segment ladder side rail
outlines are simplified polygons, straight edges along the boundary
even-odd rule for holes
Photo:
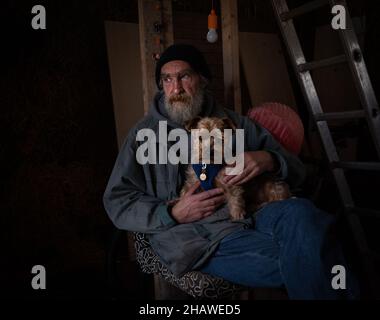
[[[343,5],[346,10],[346,29],[339,29],[338,32],[347,57],[348,62],[363,108],[366,112],[369,129],[372,136],[379,159],[380,159],[380,110],[368,73],[366,66],[356,34],[353,28],[352,20],[348,11],[346,0],[330,0],[331,6],[338,5]]]

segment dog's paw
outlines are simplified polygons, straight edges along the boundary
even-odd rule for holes
[[[245,216],[245,211],[243,210],[232,210],[230,214],[232,220],[240,220],[244,218]]]

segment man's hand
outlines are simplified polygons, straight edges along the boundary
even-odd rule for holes
[[[223,193],[223,189],[217,188],[206,191],[200,193],[194,194],[197,189],[200,185],[200,183],[198,180],[176,204],[172,209],[172,217],[179,223],[188,223],[196,221],[206,217],[212,214],[219,206],[225,202],[225,197]]]
[[[247,182],[266,171],[275,171],[276,164],[272,156],[269,152],[265,151],[251,151],[244,153],[244,168],[241,174],[237,175],[225,175],[225,176],[223,181],[228,185],[241,185]]]

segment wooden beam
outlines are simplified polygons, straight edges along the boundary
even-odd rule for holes
[[[240,114],[242,113],[241,98],[240,75],[239,50],[238,14],[237,4],[237,0],[221,0],[222,35],[223,45],[223,60],[225,100],[227,107],[233,107],[236,112]]]
[[[140,46],[143,89],[144,111],[145,115],[147,113],[154,95],[157,91],[155,80],[155,70],[156,62],[153,57],[153,54],[160,54],[164,49],[173,44],[173,34],[172,9],[171,0],[138,0],[139,18]],[[156,26],[160,27],[161,25],[160,31],[157,30]]]

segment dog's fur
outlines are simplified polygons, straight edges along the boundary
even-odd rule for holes
[[[225,194],[232,219],[236,220],[244,218],[246,212],[251,212],[256,211],[269,202],[286,199],[291,196],[288,185],[284,181],[280,181],[269,174],[263,174],[252,179],[252,181],[242,186],[228,186],[222,181],[225,171],[225,166],[219,172],[214,181],[214,187],[223,189]],[[210,132],[214,129],[221,130],[223,140],[223,135],[224,129],[236,129],[234,123],[229,118],[213,118],[209,117],[203,118],[198,117],[187,122],[185,126],[188,131],[192,129],[206,129]],[[180,193],[181,197],[199,180],[190,164],[186,172],[186,181]],[[203,141],[204,145],[209,148],[211,156],[211,163],[213,163],[212,153],[219,152],[223,155],[223,150],[215,150],[213,140],[209,141]],[[201,151],[202,144],[198,140],[193,142],[193,152],[198,154],[201,161],[202,149]],[[223,158],[223,165],[225,163]]]

